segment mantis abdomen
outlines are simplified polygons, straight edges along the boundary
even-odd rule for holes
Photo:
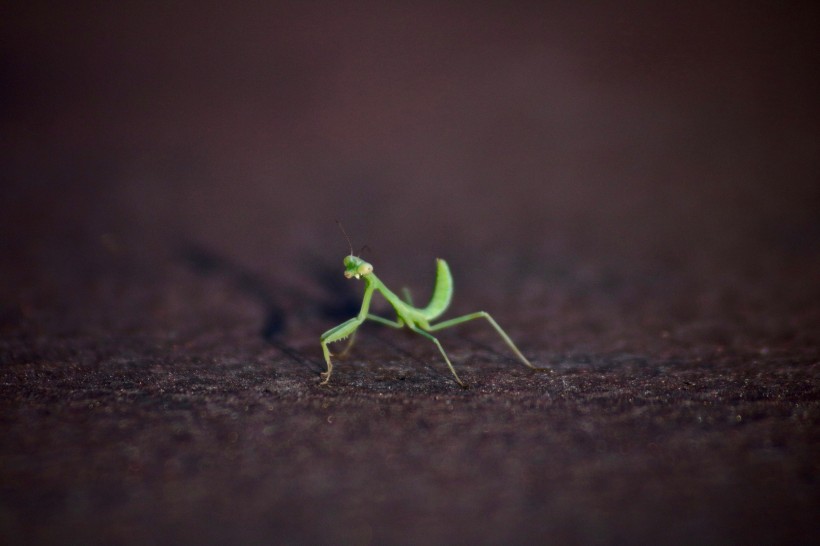
[[[453,292],[453,281],[452,276],[446,261],[442,259],[437,259],[437,263],[436,280],[433,294],[429,304],[424,308],[419,310],[426,320],[431,321],[444,313],[450,304]]]

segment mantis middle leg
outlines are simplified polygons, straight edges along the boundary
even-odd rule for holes
[[[394,321],[372,314],[368,314],[366,318],[373,321],[398,329],[403,327],[403,322],[399,321]],[[357,330],[350,335],[350,338],[344,350],[336,356],[342,357],[346,356],[351,349],[354,343]]]

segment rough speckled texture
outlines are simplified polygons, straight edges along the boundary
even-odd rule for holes
[[[458,389],[432,347],[408,334],[366,326],[352,357],[339,363],[330,388],[317,387],[321,358],[315,334],[332,318],[305,317],[306,324],[287,336],[266,341],[259,333],[263,313],[225,278],[210,281],[180,268],[170,277],[143,287],[135,284],[85,301],[93,309],[117,309],[113,325],[51,319],[32,310],[4,328],[2,372],[2,529],[12,543],[268,543],[454,543],[538,542],[546,539],[582,543],[664,542],[669,543],[807,543],[816,531],[820,397],[817,344],[804,332],[783,333],[780,320],[746,315],[744,328],[720,318],[678,327],[659,310],[639,311],[627,321],[612,303],[630,289],[586,287],[586,301],[572,313],[555,313],[551,321],[504,305],[498,316],[536,362],[553,364],[553,373],[532,373],[504,355],[504,344],[478,325],[442,337],[470,389]],[[566,284],[556,282],[549,301],[571,301]],[[556,350],[548,341],[554,336],[564,339]],[[635,329],[655,318],[664,324]],[[166,330],[165,320],[178,325],[179,331]]]
[[[713,2],[661,9],[653,3],[590,8],[502,3],[480,7],[436,2],[413,8],[368,3],[342,10],[297,3],[223,9],[219,3],[146,11],[139,7],[20,7],[4,28],[1,162],[0,267],[0,543],[12,544],[816,544],[820,538],[820,205],[815,13],[812,8]],[[337,364],[330,387],[319,388],[320,332],[356,313],[361,286],[342,277],[343,242],[332,220],[339,217],[391,288],[409,284],[419,301],[431,290],[435,256],[449,259],[457,288],[451,314],[489,310],[532,360],[553,372],[533,374],[513,359],[490,327],[475,323],[440,334],[468,390],[458,388],[430,342],[405,332],[366,325],[350,358]]]

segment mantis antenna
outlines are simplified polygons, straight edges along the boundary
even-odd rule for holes
[[[371,248],[366,244],[362,247],[361,247],[357,254],[357,256],[359,256],[366,250],[371,253],[373,252]]]
[[[351,241],[342,224],[338,219],[335,219],[335,221],[344,236],[348,243],[350,251],[350,254],[352,257],[353,253],[353,249]]]

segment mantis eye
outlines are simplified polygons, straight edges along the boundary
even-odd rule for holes
[[[357,272],[361,275],[365,275],[371,273],[373,270],[373,266],[369,264],[362,264],[357,268]]]

